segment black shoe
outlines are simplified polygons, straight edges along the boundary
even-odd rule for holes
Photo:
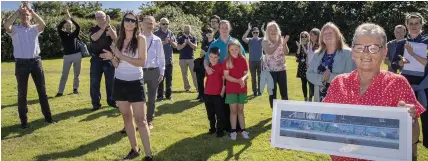
[[[226,134],[222,131],[217,131],[217,137],[219,138],[224,136]]]
[[[64,95],[61,93],[57,93],[55,97],[60,97]]]
[[[58,122],[52,119],[49,119],[45,121],[51,124],[56,124]]]
[[[135,158],[139,156],[140,154],[141,156],[141,149],[140,149],[137,151],[136,151],[132,149],[131,150],[125,158],[122,159],[126,160],[130,160]]]
[[[121,132],[119,133],[125,134],[126,132],[125,128],[124,128],[118,132]]]
[[[22,123],[21,126],[22,129],[26,129],[30,127],[29,126],[27,123]]]
[[[141,160],[144,161],[153,161],[153,157],[151,156],[146,156]]]
[[[96,111],[100,109],[100,107],[94,107],[90,110],[92,111]]]
[[[198,95],[196,99],[196,100],[201,99],[201,96]]]
[[[210,135],[216,133],[216,129],[209,129],[208,135],[209,133]]]
[[[172,101],[174,99],[172,97],[168,97],[164,99]]]
[[[255,97],[259,95],[258,94],[257,92],[253,92],[253,96]]]
[[[199,100],[199,102],[204,102],[204,99],[201,97]]]
[[[73,93],[75,94],[79,94],[79,93],[78,89],[73,89]]]
[[[156,99],[156,102],[160,102],[164,100],[162,99],[164,98],[160,97]]]

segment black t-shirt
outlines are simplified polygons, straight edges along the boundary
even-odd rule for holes
[[[113,41],[111,37],[107,33],[107,29],[106,29],[100,38],[96,41],[93,41],[91,38],[91,53],[96,54],[94,55],[99,56],[102,52],[103,54],[103,49],[105,49],[111,51],[111,49],[110,47]],[[98,25],[96,25],[90,29],[89,34],[91,36],[97,32],[101,29]]]
[[[80,26],[73,20],[75,19],[70,19],[76,28],[74,32],[70,33],[63,31],[62,29],[66,21],[64,20],[58,25],[57,30],[61,39],[61,40],[64,50],[65,55],[68,55],[73,54],[79,52],[79,49],[77,44],[77,40],[80,30]]]

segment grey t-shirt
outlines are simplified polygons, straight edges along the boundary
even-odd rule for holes
[[[261,61],[262,53],[262,38],[256,38],[258,39],[252,38],[248,40],[249,50],[249,61]]]

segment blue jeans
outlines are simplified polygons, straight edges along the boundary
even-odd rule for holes
[[[115,72],[115,69],[110,61],[103,61],[102,59],[93,56],[90,61],[91,62],[90,69],[90,92],[93,108],[97,108],[101,107],[100,100],[101,100],[100,85],[100,84],[103,72],[104,73],[104,77],[105,79],[107,104],[110,106],[116,107],[115,102],[112,98],[112,91]]]

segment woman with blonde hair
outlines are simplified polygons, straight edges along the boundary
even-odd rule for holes
[[[304,100],[309,102],[307,90],[308,82],[306,77],[307,65],[308,61],[309,41],[309,33],[306,31],[304,31],[300,33],[300,39],[298,43],[296,40],[296,44],[298,48],[296,55],[296,61],[298,62],[298,66],[297,73],[296,77],[301,79],[302,87],[302,91],[304,96]]]
[[[262,42],[262,46],[265,53],[265,56],[262,62],[263,71],[269,71],[269,72],[273,79],[274,85],[273,91],[272,95],[269,95],[269,100],[271,108],[273,107],[273,99],[276,99],[277,84],[278,84],[282,100],[288,100],[287,82],[286,69],[285,59],[285,55],[289,53],[289,50],[287,44],[289,37],[288,35],[284,36],[281,36],[281,30],[276,22],[272,21],[267,24],[267,28],[266,33]]]
[[[245,140],[249,138],[248,134],[245,130],[244,106],[247,102],[247,83],[246,83],[248,76],[248,65],[246,60],[240,48],[241,45],[238,40],[234,39],[229,42],[227,46],[227,50],[228,50],[226,58],[223,64],[224,73],[224,77],[226,81],[225,90],[226,88],[225,94],[226,93],[225,103],[230,105],[230,117],[231,131],[230,135],[232,140],[236,140],[237,131],[236,133],[237,120],[238,118],[241,130],[241,134]]]
[[[328,22],[322,27],[319,41],[320,47],[315,53],[312,59],[306,74],[308,80],[315,85],[314,92],[314,101],[318,102],[322,101],[326,94],[331,82],[337,75],[350,72],[355,69],[355,65],[352,59],[351,55],[351,51],[345,42],[344,38],[338,27],[332,22]]]

